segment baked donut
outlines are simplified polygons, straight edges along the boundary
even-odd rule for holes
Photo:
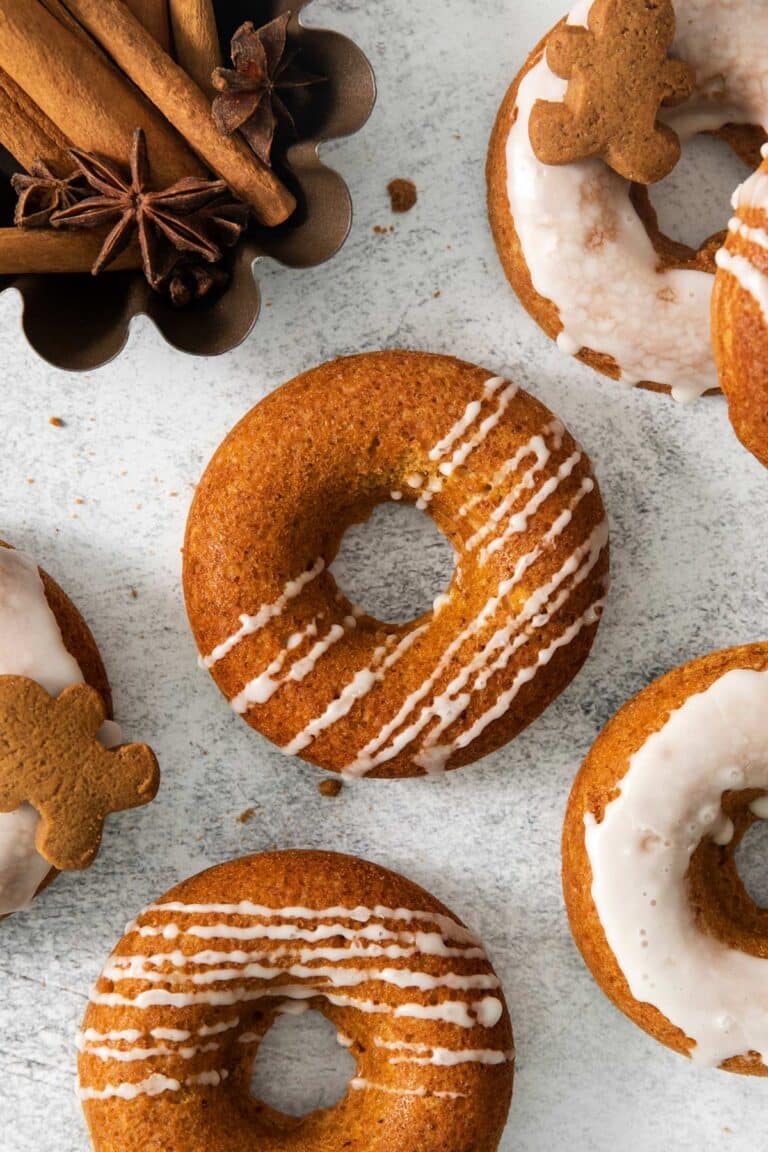
[[[87,684],[98,694],[100,714],[112,717],[111,689],[96,643],[79,611],[54,581],[29,556],[0,543],[0,684],[7,692],[32,680],[54,698],[76,685]],[[53,880],[57,871],[40,849],[41,815],[29,802],[9,810],[0,810],[0,918],[27,908],[37,894]],[[73,823],[86,818],[82,803],[65,795],[71,783],[63,774],[63,765],[55,765],[53,771],[58,773],[53,790],[60,791],[59,809],[67,809],[71,802]],[[119,727],[107,719],[98,731],[99,741],[110,750],[123,743]],[[154,796],[157,786],[156,763],[148,750],[144,750],[148,767],[148,789],[138,803],[145,803]],[[121,772],[122,753],[111,762],[116,779]],[[98,848],[101,828],[88,829]],[[6,734],[1,751],[4,758],[9,741]],[[56,749],[53,732],[49,734],[50,747]],[[81,763],[75,754],[75,773]],[[51,816],[46,805],[44,809],[47,821]]]
[[[612,378],[671,391],[679,400],[690,400],[718,385],[710,339],[710,310],[715,254],[723,235],[709,238],[697,251],[671,240],[661,232],[646,187],[629,182],[597,157],[559,165],[541,163],[530,140],[531,115],[538,102],[562,103],[567,85],[549,66],[546,53],[551,39],[562,30],[562,23],[537,46],[507,93],[492,133],[487,169],[491,226],[506,274],[526,309],[562,350]],[[768,29],[768,9],[762,0],[725,4],[710,0],[674,0],[677,29],[671,52],[694,70],[694,93],[679,106],[661,108],[660,118],[684,142],[697,133],[712,133],[727,142],[751,167],[758,167],[768,119],[768,100],[763,82],[762,44]],[[567,18],[568,25],[586,27],[594,8],[591,0],[579,0]],[[637,5],[629,1],[615,4],[626,21],[660,9],[663,5]],[[628,74],[625,82],[631,92],[635,77]],[[600,98],[599,85],[593,93],[593,108]]]
[[[184,558],[184,585],[188,614],[203,662],[237,713],[286,752],[327,769],[355,776],[408,776],[464,766],[504,744],[532,722],[567,685],[587,658],[603,608],[608,570],[608,533],[602,502],[588,459],[556,417],[514,385],[455,359],[393,351],[338,360],[313,370],[277,390],[249,413],[219,447],[197,490],[189,517]],[[458,566],[448,591],[423,618],[402,627],[380,623],[348,602],[329,571],[347,527],[367,519],[376,505],[392,499],[413,503],[430,514],[454,546]]]
[[[570,798],[563,835],[563,881],[573,935],[598,984],[626,1015],[660,1042],[698,1063],[744,1074],[768,1076],[768,911],[755,906],[738,875],[734,853],[754,821],[768,818],[768,642],[712,654],[668,673],[624,706],[602,732],[580,771]]]
[[[718,267],[712,311],[713,342],[721,386],[729,402],[730,416],[739,440],[768,468],[768,158],[757,172],[743,184],[734,197],[735,214],[730,223],[727,243],[717,254]]]
[[[228,1152],[350,1149],[383,1152],[398,1147],[428,1152],[488,1152],[497,1149],[511,1100],[513,1075],[512,1029],[499,982],[479,942],[444,906],[408,880],[367,862],[330,853],[293,851],[262,854],[220,865],[180,884],[130,924],[93,990],[79,1038],[79,1088],[95,1152],[228,1148]],[[294,1120],[250,1095],[251,1071],[260,1043],[280,1013],[315,1009],[331,1021],[358,1064],[346,1096],[336,1105]]]

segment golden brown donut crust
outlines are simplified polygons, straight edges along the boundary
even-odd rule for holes
[[[65,647],[80,667],[85,681],[101,695],[106,707],[108,718],[113,716],[111,688],[97,644],[88,626],[76,606],[56,582],[41,568],[40,574],[45,590],[47,601],[57,621]],[[37,895],[52,883],[58,874],[56,870],[52,869],[39,888]],[[0,548],[11,546],[0,540]]]
[[[463,1063],[448,1067],[391,1065],[381,1041],[476,1050],[493,1049],[512,1054],[512,1029],[501,989],[493,992],[504,1008],[495,1026],[466,1028],[433,1020],[394,1017],[392,1008],[414,1002],[431,1003],[487,994],[449,991],[424,992],[374,981],[348,988],[348,996],[390,1006],[388,1012],[366,1013],[317,998],[307,1001],[349,1039],[360,1077],[387,1085],[392,1091],[351,1090],[336,1106],[295,1119],[278,1112],[250,1096],[251,1071],[260,1041],[273,1023],[282,1000],[257,998],[266,981],[253,977],[248,982],[255,998],[232,1005],[196,1005],[184,1008],[89,1005],[82,1027],[104,1035],[114,1030],[138,1030],[145,1038],[117,1043],[147,1045],[150,1029],[171,1028],[214,1037],[219,1049],[187,1057],[154,1057],[151,1061],[107,1062],[85,1050],[79,1057],[80,1088],[101,1090],[115,1080],[139,1083],[152,1073],[184,1081],[211,1067],[227,1069],[228,1077],[217,1086],[195,1085],[136,1099],[85,1100],[84,1107],[95,1152],[210,1152],[225,1148],[229,1152],[381,1152],[410,1148],[422,1152],[493,1152],[498,1146],[512,1098],[513,1063]],[[402,877],[370,863],[332,853],[290,851],[262,854],[217,866],[177,886],[159,901],[201,905],[247,901],[272,909],[335,909],[330,922],[360,929],[362,920],[342,916],[340,909],[408,909],[455,918],[437,899]],[[123,957],[181,948],[187,953],[201,949],[275,947],[266,941],[196,939],[187,933],[168,942],[134,932],[125,936],[112,955]],[[420,954],[417,959],[351,960],[347,963],[416,968],[433,973],[493,973],[489,960]],[[222,923],[223,913],[165,914],[152,907],[136,921],[143,928],[177,922],[196,925]],[[130,997],[159,985],[120,979],[119,991]],[[301,917],[290,921],[302,932],[314,930],[319,921]],[[348,948],[351,940],[339,936],[320,941],[323,947]],[[384,917],[380,922],[396,932],[414,925]],[[96,992],[111,992],[116,986],[111,978],[100,977]],[[227,916],[227,923],[254,924],[252,917]],[[238,1022],[222,1032],[209,1031],[234,1019]],[[190,984],[182,978],[172,986],[183,991]],[[270,984],[297,983],[289,975]],[[461,1094],[456,1099],[437,1096],[438,1092]],[[415,926],[433,932],[428,920]],[[263,924],[277,922],[262,914]]]
[[[498,254],[508,279],[526,310],[553,341],[561,334],[563,326],[556,304],[536,292],[517,233],[507,194],[507,140],[517,115],[517,96],[521,83],[543,57],[552,33],[562,25],[562,20],[535,48],[508,90],[496,118],[490,141],[486,169],[489,219]],[[671,239],[658,228],[657,216],[646,188],[634,184],[630,190],[634,207],[644,224],[658,256],[660,271],[675,269],[696,270],[713,274],[715,270],[714,258],[725,237],[724,231],[706,239],[697,251]],[[754,126],[728,125],[713,135],[727,143],[744,162],[756,168],[760,163],[760,148],[766,139],[762,130]],[[612,356],[584,348],[575,357],[596,371],[613,379],[619,379],[622,372]],[[669,386],[646,380],[637,386],[654,391],[670,393]]]
[[[729,414],[739,441],[768,468],[768,329],[763,311],[757,301],[729,271],[720,268],[717,274],[712,304],[712,325],[713,345],[721,386],[729,404]],[[768,251],[737,234],[730,233],[725,247],[730,254],[746,257],[761,274],[768,275]],[[738,216],[751,228],[765,228],[767,220],[763,209],[741,207]]]
[[[276,621],[243,639],[211,672],[229,701],[280,657],[290,637],[321,616],[323,634],[353,611],[328,571],[349,525],[364,521],[395,490],[414,503],[420,494],[406,483],[410,473],[440,476],[428,453],[482,393],[492,373],[457,360],[419,353],[386,352],[333,361],[300,376],[267,397],[240,422],[217,451],[196,492],[187,527],[183,581],[188,614],[200,653],[208,654],[238,630],[240,618],[276,601],[285,585],[323,558],[326,569],[289,603]],[[427,510],[457,550],[458,562],[446,607],[400,628],[363,616],[300,683],[288,681],[266,702],[251,707],[244,719],[278,746],[286,747],[341,694],[361,669],[371,668],[376,650],[394,645],[425,624],[429,629],[343,718],[324,729],[299,755],[330,771],[342,771],[429,678],[443,654],[514,572],[521,557],[531,552],[592,475],[587,455],[504,548],[482,565],[466,542],[490,517],[506,489],[491,487],[499,468],[552,422],[552,414],[532,397],[518,391],[499,423],[434,497]],[[573,678],[588,655],[598,624],[587,625],[519,690],[512,708],[449,758],[449,769],[468,764],[505,744],[536,718]],[[525,574],[487,625],[442,672],[422,704],[429,704],[522,604],[562,567],[605,517],[596,482],[564,528]],[[462,716],[440,738],[450,745],[488,711],[524,668],[603,595],[608,569],[608,548],[559,612],[471,697]],[[418,739],[372,771],[371,776],[420,775]],[[579,448],[567,432],[517,509]],[[510,488],[532,463],[528,457],[506,482]],[[480,496],[469,514],[459,514],[469,498]]]
[[[620,1010],[655,1039],[678,1053],[688,1055],[694,1043],[652,1005],[635,1000],[608,944],[591,894],[592,873],[585,840],[584,819],[588,813],[600,822],[635,754],[691,696],[705,691],[732,669],[768,670],[768,643],[763,642],[710,654],[667,673],[623,706],[603,730],[580,770],[573,787],[564,824],[562,876],[565,900],[573,936],[597,983]],[[758,908],[747,894],[736,868],[735,857],[739,844],[756,819],[748,808],[757,796],[753,789],[725,795],[723,809],[734,821],[736,832],[733,841],[725,848],[705,840],[694,855],[688,878],[690,893],[700,927],[724,941],[728,946],[768,958],[768,910]],[[736,1073],[765,1076],[768,1072],[758,1057],[744,1056],[727,1061],[722,1068]]]

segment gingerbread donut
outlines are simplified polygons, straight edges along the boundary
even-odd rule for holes
[[[225,1146],[228,1152],[357,1149],[374,1152],[400,1148],[431,1152],[493,1152],[498,1146],[511,1099],[513,1075],[512,1029],[499,982],[479,942],[444,906],[408,880],[369,863],[329,853],[295,851],[260,855],[217,866],[179,885],[130,924],[93,990],[79,1039],[79,1090],[96,1152],[143,1152],[150,1148],[204,1152]],[[346,1097],[335,1106],[294,1120],[250,1096],[250,1074],[260,1043],[280,1013],[316,1009],[333,1023],[358,1064]]]
[[[717,255],[718,266],[712,312],[713,341],[721,386],[729,402],[731,419],[739,440],[768,468],[768,158],[759,170],[739,189],[734,198],[735,215],[730,223],[727,244]]]
[[[601,734],[577,777],[568,808],[563,835],[563,883],[573,935],[598,984],[629,1018],[666,1046],[700,1064],[745,1074],[768,1076],[768,912],[753,903],[737,873],[735,851],[754,821],[768,818],[768,642],[712,654],[668,673],[623,707]]]
[[[57,741],[57,730],[47,730],[41,742],[21,722],[30,720],[23,708],[29,697],[30,681],[35,685],[31,695],[38,715],[45,710],[48,696],[69,700],[76,709],[96,710],[94,730],[105,716],[112,717],[110,686],[95,641],[80,613],[56,583],[27,555],[0,543],[0,729],[4,733],[0,755],[0,918],[25,909],[62,867],[86,867],[98,847],[103,817],[120,806],[109,807],[108,796],[79,796],[79,791],[85,784],[85,763],[90,753],[87,741],[70,750],[71,737],[65,729],[63,743]],[[26,754],[30,765],[39,759],[40,745],[47,746],[46,757],[61,756],[61,763],[55,763],[22,784],[8,778],[10,753]],[[143,793],[134,797],[136,804],[149,802],[157,790],[157,764],[148,749],[141,749]],[[119,727],[108,720],[99,727],[98,736],[103,748],[112,749],[123,743]],[[127,749],[115,753],[103,765],[116,778],[107,784],[107,791],[119,788]],[[25,802],[6,807],[2,797],[21,791]],[[67,852],[80,831],[86,836],[75,845],[72,863],[66,863]],[[94,691],[95,699],[72,688],[85,683]],[[58,850],[52,858],[45,845],[53,846],[55,832]],[[68,826],[54,828],[54,815]],[[124,806],[135,806],[129,795]]]
[[[665,173],[679,151],[679,144],[698,133],[715,133],[755,168],[768,123],[768,100],[763,82],[762,45],[768,29],[768,10],[762,0],[741,0],[737,5],[708,0],[664,0],[652,5],[620,0],[581,0],[533,52],[502,103],[492,137],[488,161],[489,210],[495,241],[507,275],[528,312],[562,349],[612,378],[671,391],[676,398],[687,401],[718,385],[709,332],[715,254],[723,235],[708,239],[695,251],[661,234],[645,184]],[[647,75],[648,55],[662,48],[655,75]],[[659,155],[668,162],[654,172]],[[685,65],[693,88],[687,91]]]
[[[324,768],[354,776],[406,776],[465,766],[510,740],[537,717],[577,674],[591,647],[604,604],[608,566],[608,534],[602,502],[587,456],[554,416],[517,386],[457,360],[395,351],[325,364],[282,387],[251,411],[221,445],[199,485],[187,525],[183,582],[188,612],[202,660],[237,713],[280,748]],[[457,550],[457,569],[448,591],[426,616],[403,627],[382,624],[348,602],[329,571],[347,527],[367,519],[377,504],[392,499],[413,502],[430,514]]]

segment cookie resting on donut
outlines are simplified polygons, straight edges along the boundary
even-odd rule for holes
[[[718,270],[712,310],[713,341],[721,386],[728,400],[731,419],[739,440],[768,468],[768,149],[763,148],[764,164],[737,192],[734,198],[735,214],[730,223],[727,244],[717,255]]]
[[[768,1076],[768,914],[749,897],[736,867],[736,850],[755,820],[768,818],[768,643],[761,643],[709,655],[666,674],[621,709],[599,737],[575,781],[563,834],[563,883],[570,922],[577,943],[598,984],[629,1018],[665,1045],[700,1064],[744,1074]]]
[[[94,989],[79,1037],[79,1091],[96,1152],[204,1152],[225,1146],[228,1152],[331,1152],[342,1147],[367,1152],[390,1152],[394,1147],[429,1152],[495,1152],[511,1101],[513,1073],[512,1029],[501,988],[480,943],[441,903],[402,877],[351,857],[317,852],[268,853],[223,864],[179,885],[138,917],[116,947]],[[294,1120],[250,1095],[251,1072],[260,1043],[280,1013],[314,1009],[330,1020],[358,1065],[345,1097],[336,1105]]]
[[[515,385],[457,360],[423,354],[394,352],[360,356],[323,365],[277,390],[248,414],[219,448],[196,491],[185,541],[184,584],[188,613],[203,661],[238,714],[285,751],[330,770],[354,776],[405,776],[461,767],[503,745],[534,720],[571,681],[588,655],[604,606],[608,568],[608,532],[600,494],[587,456],[553,414]],[[348,602],[329,571],[347,527],[368,518],[376,505],[391,499],[409,501],[430,514],[455,548],[458,564],[448,591],[425,616],[405,626],[384,625]]]
[[[86,682],[98,692],[111,716],[111,698],[108,680],[94,639],[75,606],[51,578],[39,571],[32,557],[0,545],[0,675],[21,675],[35,680],[54,695],[70,685]],[[12,813],[0,813],[0,917],[26,908],[40,889],[54,877],[54,869],[34,848],[40,818],[28,804]],[[105,726],[103,734],[108,745],[121,742],[117,725]]]
[[[497,247],[506,273],[525,307],[544,330],[565,351],[616,380],[671,391],[679,400],[690,400],[719,386],[710,339],[710,312],[715,256],[723,234],[706,239],[696,251],[661,234],[647,189],[622,178],[596,158],[550,166],[538,160],[529,134],[534,107],[564,102],[568,82],[554,74],[545,56],[550,38],[561,34],[562,23],[534,50],[504,99],[492,136],[488,160],[489,213]],[[726,4],[713,0],[675,0],[676,31],[671,53],[694,70],[694,93],[679,106],[660,108],[660,119],[684,143],[698,133],[712,133],[727,142],[744,161],[757,168],[768,122],[768,99],[764,83],[763,45],[768,29],[768,7],[760,0]],[[587,28],[593,3],[580,0],[568,16],[568,26]],[[644,6],[625,0],[626,20]],[[590,93],[594,102],[600,99],[599,86]],[[627,75],[628,89],[636,77]]]

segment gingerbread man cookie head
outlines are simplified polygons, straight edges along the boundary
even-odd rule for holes
[[[552,33],[547,44],[546,59],[554,74],[569,82],[563,103],[538,100],[530,116],[530,141],[537,157],[543,164],[560,165],[599,156],[624,179],[646,185],[667,177],[680,159],[680,141],[673,130],[658,120],[660,106],[680,104],[692,94],[694,81],[692,68],[668,55],[675,36],[675,14],[672,0],[593,0],[586,27],[563,23]]]
[[[40,855],[59,871],[87,869],[98,852],[105,818],[108,814],[145,805],[155,797],[160,780],[156,758],[147,746],[135,744],[107,750],[96,737],[107,716],[102,696],[85,684],[71,685],[54,700],[40,684],[23,676],[0,676],[0,812],[15,812],[24,804],[30,804],[41,816],[34,843]]]

